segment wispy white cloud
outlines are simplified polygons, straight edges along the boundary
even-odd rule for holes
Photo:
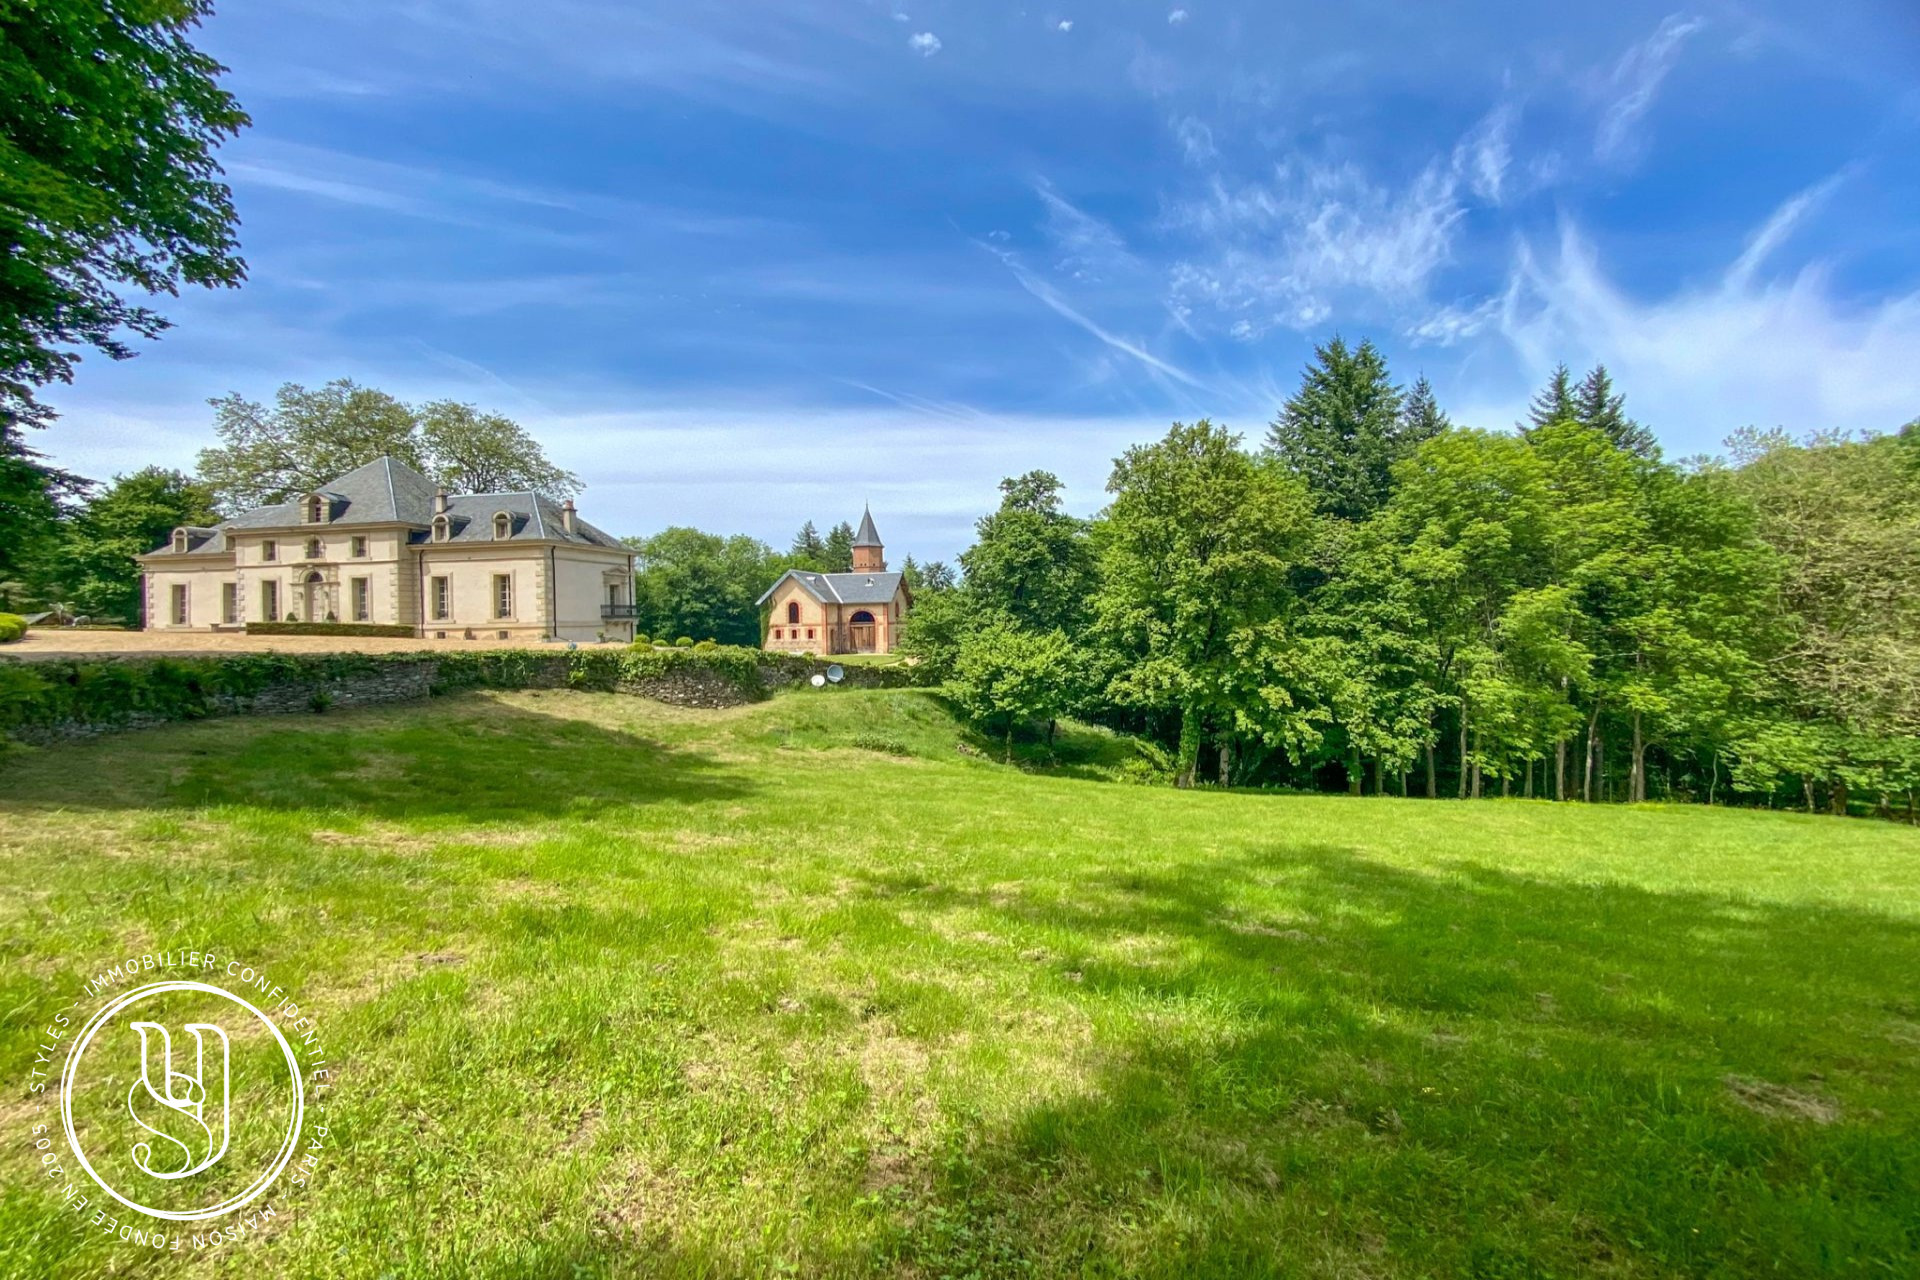
[[[939,37],[931,32],[921,32],[910,36],[907,42],[909,48],[924,57],[930,57],[939,52],[943,45]]]
[[[1056,270],[1086,284],[1100,283],[1118,276],[1132,275],[1141,271],[1141,263],[1127,248],[1124,238],[1108,223],[1090,215],[1060,195],[1043,179],[1033,186],[1047,212],[1047,220],[1043,229],[1054,249]]]
[[[1614,163],[1631,159],[1639,148],[1636,128],[1655,103],[1660,87],[1674,66],[1686,41],[1706,25],[1703,19],[1677,13],[1667,16],[1648,38],[1629,49],[1599,86],[1604,105],[1595,138],[1595,156],[1604,162]]]
[[[1448,260],[1456,224],[1465,211],[1459,196],[1460,176],[1451,161],[1430,163],[1405,189],[1395,190],[1373,183],[1353,164],[1280,166],[1271,182],[1234,186],[1217,176],[1204,195],[1173,210],[1172,227],[1197,237],[1207,252],[1176,263],[1171,274],[1172,294],[1186,307],[1209,307],[1229,323],[1255,335],[1275,326],[1309,327],[1325,320],[1340,297],[1364,293],[1403,303],[1422,298],[1429,277]]]
[[[1072,19],[1062,19],[1056,25],[1056,29],[1062,33],[1070,33],[1075,25]]]
[[[1749,239],[1741,254],[1727,273],[1724,289],[1736,293],[1746,292],[1766,260],[1782,247],[1798,226],[1822,206],[1847,176],[1844,170],[1786,200]]]
[[[1064,298],[1053,286],[1026,267],[1014,253],[982,240],[974,240],[975,244],[1001,261],[1027,292],[1054,312],[1091,335],[1112,350],[1125,355],[1150,370],[1191,388],[1205,390],[1205,384],[1181,368],[1155,355],[1139,343],[1115,334],[1080,311]]]
[[[1167,19],[1168,25],[1179,26],[1189,21],[1189,12],[1184,8],[1175,8],[1168,13]]]
[[[1665,435],[1706,442],[1740,426],[1790,424],[1798,428],[1889,429],[1911,418],[1920,402],[1920,291],[1869,303],[1847,303],[1836,293],[1829,272],[1816,262],[1780,283],[1760,283],[1758,268],[1831,188],[1831,181],[1786,200],[1749,240],[1747,248],[1718,279],[1652,299],[1637,297],[1611,278],[1593,244],[1569,220],[1551,254],[1521,245],[1507,296],[1493,315],[1492,326],[1528,367],[1538,372],[1561,360],[1576,365],[1604,361],[1638,402],[1638,410]]]

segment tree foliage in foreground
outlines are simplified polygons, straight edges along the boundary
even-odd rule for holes
[[[133,354],[122,335],[155,338],[168,323],[135,296],[176,293],[182,284],[216,287],[240,284],[245,272],[234,235],[236,214],[213,151],[250,121],[217,80],[224,68],[188,41],[211,7],[207,0],[153,0],[140,4],[12,3],[0,4],[0,430],[49,416],[35,398],[35,388],[70,379],[82,347],[119,359]]]

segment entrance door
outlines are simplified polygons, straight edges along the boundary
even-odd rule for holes
[[[313,623],[325,621],[328,610],[326,588],[323,576],[315,571],[307,576],[304,586],[304,613],[305,621]]]
[[[849,619],[849,651],[857,653],[870,653],[874,651],[875,643],[875,621],[872,614],[866,610],[858,610]]]

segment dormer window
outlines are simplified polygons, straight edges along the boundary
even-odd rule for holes
[[[493,518],[493,536],[495,540],[506,540],[510,538],[512,526],[511,516],[504,512],[498,512]]]
[[[450,524],[448,518],[444,515],[439,515],[434,518],[432,525],[432,542],[445,542],[449,540],[450,534]]]
[[[172,542],[174,553],[185,553],[188,549],[188,536],[185,529],[174,531]]]
[[[328,513],[326,504],[322,497],[314,495],[307,499],[307,523],[322,523],[326,521]]]

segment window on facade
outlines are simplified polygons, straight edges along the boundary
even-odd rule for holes
[[[787,608],[787,620],[789,624],[799,623],[800,619],[800,607],[797,601],[789,601]]]
[[[261,545],[261,558],[263,562],[272,562],[277,560],[277,543],[273,540],[264,540]]]
[[[448,519],[444,516],[436,516],[432,525],[432,540],[436,542],[444,542],[449,540],[450,532],[450,525]]]
[[[367,538],[363,535],[356,535],[351,538],[351,555],[356,558],[365,558],[368,553],[368,545]]]
[[[306,558],[311,560],[322,558],[322,542],[316,538],[307,540],[306,547]]]
[[[239,588],[237,583],[222,583],[221,608],[222,623],[235,624],[239,622]]]
[[[316,496],[309,499],[308,508],[308,523],[320,523],[324,521],[326,512],[325,505],[320,497]]]
[[[174,625],[186,625],[189,620],[189,610],[188,587],[182,583],[171,586],[171,619]]]
[[[279,617],[279,582],[269,581],[262,584],[262,616],[264,621],[277,621]]]
[[[173,537],[173,550],[178,553],[185,553],[188,548],[188,537],[185,531],[176,531]]]
[[[511,519],[506,513],[498,513],[494,518],[493,535],[496,540],[507,540],[511,532]]]
[[[782,628],[773,628],[773,638],[777,640],[785,638]]]
[[[350,579],[352,617],[355,622],[365,622],[370,620],[370,579],[363,577]]]
[[[512,576],[505,574],[496,574],[493,578],[493,590],[494,616],[499,619],[510,619],[513,614]]]
[[[815,638],[815,628],[807,628],[806,633],[806,638],[810,640]]]
[[[431,603],[432,617],[437,620],[447,620],[450,616],[450,586],[449,577],[437,576],[431,579]]]

